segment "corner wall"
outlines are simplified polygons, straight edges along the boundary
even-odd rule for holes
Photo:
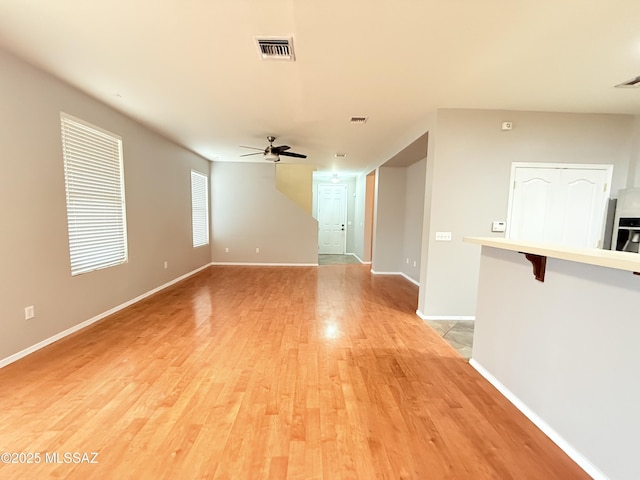
[[[208,174],[209,162],[167,140],[107,106],[0,50],[0,89],[4,92],[0,114],[0,143],[3,153],[3,173],[0,177],[0,197],[2,228],[0,239],[0,289],[2,296],[0,303],[0,359],[6,359],[211,262],[209,247],[192,248],[191,235],[191,205],[190,174],[191,168]],[[121,136],[123,140],[125,186],[129,258],[128,263],[72,277],[70,273],[64,177],[60,127],[60,110]],[[24,320],[24,307],[35,306],[35,319]]]

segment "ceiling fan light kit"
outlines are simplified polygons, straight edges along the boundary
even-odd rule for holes
[[[268,161],[279,162],[280,160],[279,155],[276,154],[271,152],[268,152],[264,154],[264,159]]]

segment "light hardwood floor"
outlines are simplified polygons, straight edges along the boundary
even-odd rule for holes
[[[417,288],[400,277],[371,276],[366,265],[316,267],[212,267],[123,311],[0,370],[0,452],[57,452],[63,462],[63,452],[98,452],[97,464],[44,464],[23,465],[0,465],[1,479],[81,478],[86,479],[316,479],[568,479],[590,478],[464,361],[443,339],[416,316]]]

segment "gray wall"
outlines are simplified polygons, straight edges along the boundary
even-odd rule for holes
[[[423,211],[424,207],[425,185],[426,158],[408,167],[404,168],[405,172],[405,186],[404,237],[403,253],[401,261],[401,272],[419,283],[420,274],[422,239]]]
[[[627,183],[627,188],[637,187],[640,186],[640,116],[635,116],[634,119],[631,153]]]
[[[404,251],[404,224],[406,176],[404,168],[386,167],[381,167],[377,169],[376,182],[376,194],[375,219],[372,262],[372,270],[379,273],[401,273],[402,256]]]
[[[569,114],[559,113],[448,109],[438,110],[435,135],[431,131],[430,140],[435,149],[427,175],[427,184],[431,186],[430,210],[424,214],[429,223],[428,234],[424,239],[422,278],[419,300],[419,311],[427,317],[473,316],[475,312],[479,257],[477,249],[462,243],[463,236],[492,236],[490,229],[492,220],[506,220],[511,162],[601,163],[614,165],[612,194],[626,186],[630,163],[634,117],[625,115]],[[435,242],[434,237],[436,231],[448,231],[453,233],[452,242]],[[501,122],[513,121],[514,127],[512,131],[500,131]]]
[[[258,264],[262,263],[285,264],[317,264],[317,255],[318,229],[316,220],[278,190],[275,184],[275,165],[267,163],[240,163],[212,162],[211,168],[212,238],[211,256],[214,263],[247,263]],[[260,253],[256,253],[256,248],[260,248]],[[229,252],[225,253],[225,248],[229,248]]]
[[[375,272],[401,273],[419,283],[422,242],[423,207],[424,203],[426,158],[407,167],[379,167],[377,174],[377,197],[372,267]]]
[[[352,231],[354,238],[353,253],[358,256],[361,260],[364,260],[364,229],[365,215],[366,193],[366,174],[361,174],[356,179],[355,186],[354,218]]]
[[[356,190],[354,222],[353,221],[355,238],[354,247],[354,252],[364,263],[371,263],[372,251],[372,237],[374,218],[375,186],[375,170],[368,175],[362,174],[356,178]]]
[[[191,242],[191,212],[190,169],[208,173],[209,162],[155,134],[137,123],[78,91],[0,51],[0,87],[3,93],[0,115],[0,139],[3,173],[0,177],[0,220],[3,224],[0,239],[0,290],[2,294],[0,305],[0,359],[6,358],[209,263],[211,250],[207,247],[193,249]],[[70,274],[63,165],[60,132],[60,110],[122,136],[123,141],[129,260],[126,264],[73,277]],[[36,318],[24,321],[24,307],[34,305]],[[164,261],[169,261],[169,269],[164,269]]]
[[[640,333],[637,310],[640,299],[640,279],[631,272],[548,258],[544,284],[533,279],[531,264],[520,253],[483,247],[481,264],[479,298],[472,359],[494,377],[570,446],[603,474],[593,477],[621,480],[634,480],[640,478],[640,464],[637,460],[638,432],[640,428],[640,384],[637,380],[637,343]],[[478,245],[468,245],[478,251]]]

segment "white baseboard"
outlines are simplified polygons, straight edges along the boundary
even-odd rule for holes
[[[402,272],[381,272],[370,269],[371,273],[375,275],[402,275]]]
[[[402,272],[381,272],[375,271],[371,268],[371,273],[375,275],[396,275],[404,277],[406,279],[417,286],[420,286],[419,282],[418,282]]]
[[[420,283],[407,275],[403,273],[401,273],[401,277],[402,276],[409,281],[415,285],[419,287],[420,285]]]
[[[353,253],[346,253],[346,255],[351,255],[355,257],[361,264],[365,264],[370,265],[371,263],[371,261],[366,262],[361,259],[357,254]]]
[[[474,316],[462,316],[440,315],[426,315],[419,310],[416,310],[416,315],[424,320],[440,320],[461,321],[459,320],[468,321],[475,321],[476,317]]]
[[[135,298],[97,315],[87,320],[65,330],[34,345],[3,359],[0,360],[0,368],[8,365],[57,341],[89,326],[106,317],[138,302],[172,285],[193,275],[210,266],[210,264],[205,265],[174,279]]]
[[[290,267],[311,267],[318,266],[318,263],[263,263],[241,262],[211,262],[211,266],[267,266]]]
[[[491,384],[549,438],[589,475],[595,480],[609,480],[607,476],[603,473],[574,448],[548,424],[532,410],[514,394],[486,369],[479,364],[473,357],[469,362],[471,366]]]

